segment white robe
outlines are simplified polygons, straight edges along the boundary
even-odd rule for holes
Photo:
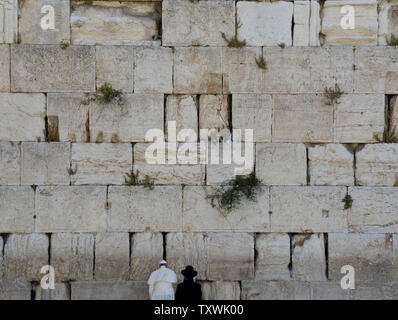
[[[151,300],[174,300],[174,292],[173,283],[177,283],[177,277],[174,271],[165,267],[166,266],[161,266],[159,269],[151,273],[150,277],[147,283],[149,286],[149,295]]]

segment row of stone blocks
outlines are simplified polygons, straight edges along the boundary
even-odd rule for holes
[[[64,0],[8,0],[0,4],[0,42],[10,43],[17,42],[36,44],[57,44],[63,42],[77,44],[110,44],[114,45],[135,44],[154,46],[162,44],[166,46],[227,46],[228,42],[223,38],[222,33],[230,40],[235,34],[249,46],[275,46],[282,43],[287,46],[317,46],[321,44],[341,45],[352,44],[385,45],[394,34],[397,23],[394,18],[396,1],[382,0],[362,0],[340,1],[330,0],[322,1],[322,6],[317,0],[253,1],[215,0],[210,1],[164,0],[162,5],[156,1],[149,2],[137,1],[101,1],[87,2]],[[41,21],[53,13],[49,9],[43,10],[44,5],[53,7],[56,26],[47,28]],[[347,4],[351,7],[343,9]]]
[[[318,47],[314,48],[298,47],[289,48],[269,47],[260,48],[192,47],[167,48],[163,47],[148,48],[129,46],[71,46],[64,49],[57,45],[15,45],[0,45],[1,68],[0,77],[0,90],[16,92],[92,92],[106,81],[111,83],[115,89],[138,93],[215,94],[226,93],[323,93],[326,87],[334,87],[337,83],[345,93],[379,93],[398,94],[397,79],[398,71],[396,62],[398,54],[398,49],[394,47],[350,47]],[[263,55],[267,63],[267,70],[260,69],[255,60]]]
[[[24,142],[17,144],[2,142],[0,146],[0,185],[37,185],[41,186],[58,185],[126,185],[127,173],[138,170],[142,177],[148,176],[154,179],[155,185],[222,185],[235,177],[235,169],[243,166],[232,163],[224,165],[220,156],[220,163],[210,162],[214,159],[211,155],[212,143],[203,142],[203,149],[200,144],[192,143],[188,145],[193,153],[185,157],[179,156],[174,164],[151,164],[151,152],[146,158],[145,154],[151,145],[147,144],[114,143]],[[258,143],[253,146],[253,164],[247,158],[248,172],[254,170],[261,184],[270,186],[287,185],[340,186],[398,186],[398,144],[367,144],[361,150],[351,149],[341,144],[330,144],[310,146],[306,148],[305,144],[279,143]],[[204,149],[208,157],[207,164],[201,162],[199,151]],[[166,154],[167,149],[158,148],[158,152]],[[168,143],[164,145],[171,148],[172,143]],[[183,150],[186,145],[177,145]]]

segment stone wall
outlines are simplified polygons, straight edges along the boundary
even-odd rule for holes
[[[398,0],[314,1],[157,0],[149,1],[0,0],[0,299],[148,299],[146,280],[163,257],[177,273],[188,263],[195,266],[206,299],[398,299],[398,144],[392,138],[393,129],[398,123],[398,51],[394,37],[398,37]],[[147,130],[158,129],[168,132],[168,121],[176,121],[177,132],[183,129],[254,130],[255,164],[250,168],[262,182],[255,201],[245,200],[228,215],[209,200],[209,196],[235,174],[232,165],[175,163],[153,165],[146,161],[145,152],[150,144],[146,139]],[[123,92],[123,103],[104,103],[89,98],[106,83]],[[155,180],[153,190],[139,185],[127,186],[124,178],[133,169]],[[41,267],[48,264],[55,268],[56,285],[54,291],[40,288]],[[340,289],[341,269],[346,264],[356,268],[355,290]],[[355,11],[355,28],[348,29],[341,26],[344,4]],[[43,29],[42,19],[52,12],[42,10],[44,5],[54,8],[55,28]],[[331,104],[324,91],[338,85],[344,94]],[[247,44],[240,48],[230,47],[227,41],[234,37]],[[352,196],[352,207],[345,208],[345,195]],[[264,56],[266,71],[256,64]],[[168,136],[168,144],[184,142]],[[195,149],[201,140],[199,136],[192,144]]]

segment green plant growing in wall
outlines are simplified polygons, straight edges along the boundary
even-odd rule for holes
[[[278,46],[283,49],[286,47],[285,43],[279,43]]]
[[[379,143],[398,143],[398,137],[397,137],[395,132],[396,130],[396,126],[392,127],[394,128],[388,129],[386,128],[383,133],[382,136],[380,136],[376,134],[374,134],[374,139]]]
[[[125,184],[130,186],[134,186],[139,185],[144,186],[144,187],[149,189],[152,190],[154,189],[154,179],[152,179],[147,175],[145,175],[145,178],[141,180],[139,178],[139,171],[138,169],[135,173],[134,170],[133,171],[132,169],[130,173],[125,174]]]
[[[260,57],[255,59],[257,65],[260,69],[267,70],[267,64],[265,59],[263,55],[263,53]]]
[[[70,176],[74,176],[77,172],[77,165],[75,165],[75,169],[70,168],[72,167],[68,168],[67,167],[67,172],[69,175]]]
[[[352,197],[348,194],[343,198],[342,202],[344,203],[344,210],[351,209],[352,207],[353,201]]]
[[[251,173],[250,175],[246,176],[238,176],[234,179],[229,181],[225,186],[221,186],[220,188],[216,190],[215,194],[210,196],[211,201],[214,207],[214,201],[217,201],[219,207],[229,213],[234,209],[241,203],[242,197],[254,202],[258,188],[261,182],[260,180],[256,178],[255,173]]]
[[[81,101],[81,104],[86,105],[93,101],[94,102],[95,101],[99,102],[103,104],[115,103],[120,104],[118,105],[123,104],[123,102],[122,91],[111,88],[113,87],[108,83],[106,83],[99,88],[97,93],[94,93],[94,95],[90,97],[90,96],[85,100]]]
[[[230,39],[227,38],[224,32],[221,33],[223,39],[228,43],[228,47],[241,48],[246,46],[246,42],[245,40],[241,41],[238,38],[238,31],[241,26],[242,26],[239,20],[236,22],[235,29],[235,35]]]
[[[391,35],[389,39],[388,38],[386,35],[386,41],[388,46],[398,46],[398,38],[396,37],[394,36],[396,35]]]
[[[338,84],[337,85],[336,83],[334,88],[332,87],[328,88],[326,86],[324,90],[324,95],[327,101],[326,104],[329,105],[333,105],[338,104],[341,102],[339,100],[344,93],[341,89]]]

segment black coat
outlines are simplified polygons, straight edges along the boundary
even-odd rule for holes
[[[201,285],[197,283],[192,280],[184,280],[184,282],[179,284],[176,291],[175,298],[176,301],[200,301],[202,298],[202,294]]]

